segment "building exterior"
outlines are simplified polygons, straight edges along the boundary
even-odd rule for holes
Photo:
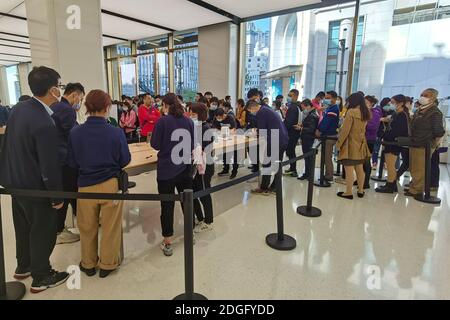
[[[381,97],[402,93],[416,98],[425,87],[433,87],[439,90],[442,96],[450,96],[450,38],[444,34],[450,29],[450,0],[374,0],[362,1],[356,39],[356,55],[352,91],[358,90]],[[285,94],[292,88],[299,88],[302,97],[314,97],[318,91],[333,90],[339,91],[339,80],[338,72],[346,73],[347,70],[352,24],[343,36],[344,25],[353,19],[354,11],[354,3],[295,13],[271,18],[270,27],[269,68],[259,81],[255,77],[257,73],[253,59],[247,59],[247,70],[253,85],[266,82],[266,94],[273,98],[278,94]],[[342,96],[346,91],[347,73],[342,78]],[[257,36],[252,33],[247,36],[247,41],[256,41]],[[247,43],[247,49],[256,47],[256,43]],[[346,41],[344,49],[341,44],[343,37]]]

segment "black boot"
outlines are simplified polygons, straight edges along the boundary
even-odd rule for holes
[[[397,186],[396,182],[388,182],[383,186],[381,186],[375,189],[376,192],[381,193],[389,193],[391,194],[395,192],[398,192]]]

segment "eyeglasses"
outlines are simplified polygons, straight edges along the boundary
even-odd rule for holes
[[[57,87],[62,90],[65,90],[66,89],[66,85],[62,84],[58,84]]]

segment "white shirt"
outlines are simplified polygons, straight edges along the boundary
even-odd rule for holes
[[[49,116],[52,116],[53,115],[53,111],[51,110],[49,106],[48,106],[40,100],[38,98],[34,97],[33,98],[42,104],[47,112],[48,112]]]

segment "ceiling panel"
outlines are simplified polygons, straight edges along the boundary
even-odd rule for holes
[[[0,65],[4,66],[8,66],[17,64],[17,62],[6,61],[4,60],[0,60]]]
[[[265,14],[282,10],[289,9],[311,4],[323,2],[320,0],[273,0],[269,1],[253,0],[202,0],[219,8],[235,15],[241,18],[244,18],[262,14]]]
[[[10,60],[18,62],[27,62],[31,60],[31,58],[24,57],[20,57],[14,56],[5,55],[0,52],[0,60]]]
[[[231,21],[228,18],[194,4],[186,0],[127,0],[125,6],[123,0],[101,0],[102,9],[111,11],[170,28],[179,31],[227,21]],[[243,2],[244,0],[239,0]]]
[[[3,40],[3,39],[0,34],[0,44],[6,46],[14,47],[30,48],[29,44],[19,43],[13,41],[7,40]],[[26,40],[25,38],[24,40]]]
[[[23,0],[22,3],[14,9],[9,12],[11,14],[23,17],[26,17],[26,8],[25,3]]]
[[[9,13],[11,10],[24,2],[24,0],[1,0],[0,3],[0,11]]]
[[[162,34],[167,33],[167,31],[160,29],[137,23],[105,14],[102,14],[102,28],[103,34],[114,36],[131,40],[135,40],[143,38]]]
[[[108,46],[117,44],[125,42],[122,40],[120,40],[107,37],[103,37],[103,42],[102,40],[103,46]]]
[[[20,55],[31,56],[31,52],[30,49],[22,49],[14,48],[2,45],[1,43],[0,45],[0,52],[2,53],[15,54]]]
[[[28,34],[27,26],[27,22],[26,21],[8,17],[0,17],[0,31],[11,33],[13,34],[26,35]]]

